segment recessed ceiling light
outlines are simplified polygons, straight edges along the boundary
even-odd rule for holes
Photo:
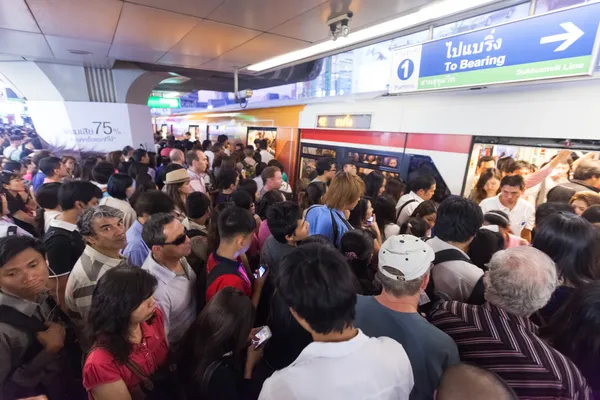
[[[72,54],[79,55],[92,55],[92,53],[88,51],[84,50],[70,49],[67,51]]]

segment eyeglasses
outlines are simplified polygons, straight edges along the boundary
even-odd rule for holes
[[[178,237],[174,240],[170,242],[166,242],[160,245],[162,246],[171,245],[178,246],[184,243],[186,243],[185,242],[187,238],[187,230],[185,227],[184,230],[183,234]]]

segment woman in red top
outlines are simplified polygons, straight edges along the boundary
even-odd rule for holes
[[[136,399],[141,392],[141,378],[128,367],[127,362],[135,364],[144,376],[150,377],[161,367],[165,365],[167,359],[168,347],[164,329],[164,318],[162,312],[158,309],[152,296],[157,284],[157,279],[143,269],[129,267],[118,267],[108,271],[100,278],[94,291],[92,303],[88,318],[88,324],[95,343],[85,362],[83,373],[83,382],[91,400],[127,400]]]

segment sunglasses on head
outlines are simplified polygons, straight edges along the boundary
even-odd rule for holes
[[[185,242],[187,238],[187,230],[185,227],[184,230],[183,234],[178,237],[174,240],[170,242],[166,242],[162,244],[162,246],[171,245],[177,246],[182,244],[185,243]]]

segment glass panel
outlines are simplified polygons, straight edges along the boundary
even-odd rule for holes
[[[364,153],[352,152],[348,152],[348,160],[355,163],[359,163],[375,165],[381,165],[392,168],[397,168],[398,164],[398,158],[389,156],[387,157],[376,155]]]
[[[378,171],[382,173],[386,178],[399,178],[399,174],[394,172],[382,171],[376,170],[378,169],[362,168],[362,167],[357,169],[359,170],[357,171],[360,176],[364,176],[369,174],[374,171]]]
[[[536,8],[535,13],[539,14],[571,6],[585,3],[590,0],[537,0]]]
[[[306,158],[302,158],[301,161],[301,173],[300,177],[301,179],[305,179],[310,181],[310,177],[316,170],[316,160],[314,159]]]
[[[302,153],[305,154],[313,155],[318,156],[328,156],[334,158],[336,158],[336,151],[331,149],[312,147],[307,146],[303,146],[302,149]]]
[[[530,7],[529,3],[522,4],[506,8],[496,11],[470,18],[434,28],[433,33],[433,39],[438,39],[453,35],[458,34],[476,29],[499,24],[513,20],[523,18],[528,16]]]
[[[444,181],[433,161],[430,156],[414,155],[409,155],[409,165],[408,167],[407,182],[419,175],[426,174],[433,176],[436,181],[436,189],[432,200],[439,202],[443,201],[446,197],[450,195],[450,191]]]

